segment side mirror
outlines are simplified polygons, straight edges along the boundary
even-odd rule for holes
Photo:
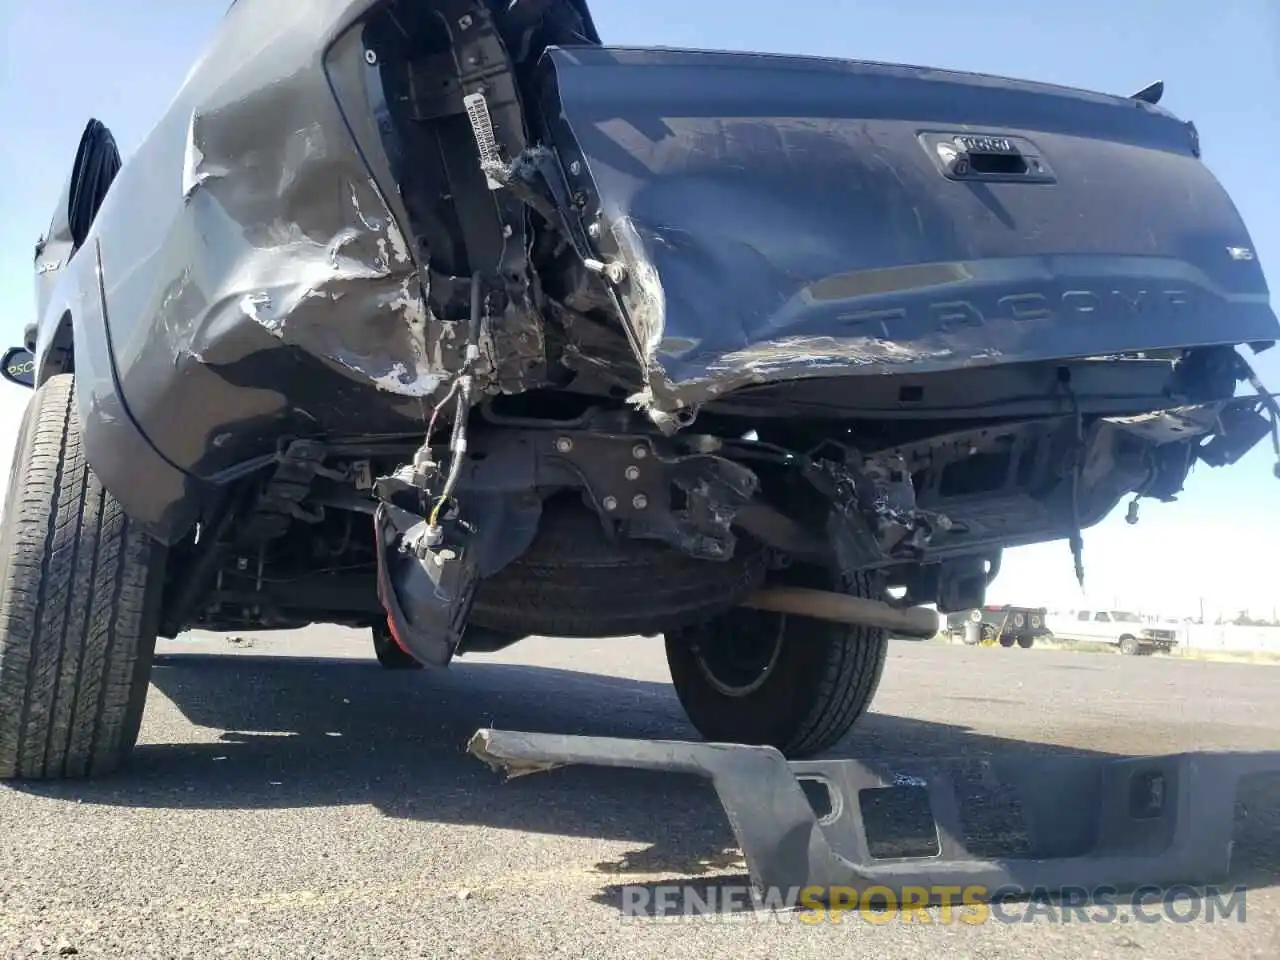
[[[31,352],[22,347],[12,347],[4,354],[3,359],[0,363],[0,374],[7,380],[18,385],[30,388],[34,386],[35,371],[34,358]]]

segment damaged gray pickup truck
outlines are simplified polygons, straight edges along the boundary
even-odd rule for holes
[[[1244,359],[1280,336],[1250,237],[1232,202],[1201,160],[1196,129],[1159,106],[1160,86],[1122,97],[983,75],[857,61],[603,46],[583,0],[236,0],[168,108],[126,163],[105,126],[91,120],[36,258],[38,318],[5,360],[6,377],[34,388],[16,449],[3,523],[0,611],[0,778],[61,778],[108,772],[127,758],[137,736],[156,636],[334,623],[368,629],[386,666],[446,666],[455,655],[498,650],[527,636],[664,635],[674,686],[694,725],[708,741],[765,746],[799,759],[831,747],[870,704],[892,636],[930,636],[941,613],[980,607],[1006,547],[1065,539],[1081,571],[1081,533],[1129,497],[1172,501],[1194,463],[1231,464],[1274,430],[1276,406]]]

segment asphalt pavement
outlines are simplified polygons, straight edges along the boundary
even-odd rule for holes
[[[1251,782],[1242,793],[1232,882],[1249,885],[1244,913],[1209,921],[1194,902],[1179,911],[1193,922],[1139,922],[1124,909],[1108,924],[1046,910],[1024,922],[962,923],[933,911],[926,922],[845,913],[837,924],[742,911],[684,920],[625,917],[625,885],[680,883],[727,890],[745,882],[743,864],[714,793],[697,778],[624,770],[567,768],[505,782],[464,750],[469,735],[482,726],[645,738],[696,739],[667,681],[660,641],[650,638],[584,641],[533,639],[500,654],[461,659],[446,672],[387,672],[374,662],[366,634],[318,628],[294,634],[188,637],[162,644],[136,759],[129,771],[94,783],[0,786],[0,956],[158,957],[545,958],[1062,957],[1270,958],[1280,955],[1280,780]],[[869,757],[1018,756],[1280,748],[1279,667],[1033,650],[972,648],[895,641],[875,709],[832,755]]]

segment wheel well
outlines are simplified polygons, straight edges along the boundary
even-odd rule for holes
[[[74,331],[71,311],[64,312],[57,324],[50,347],[41,371],[41,383],[58,374],[74,372]],[[34,353],[34,343],[30,347]]]

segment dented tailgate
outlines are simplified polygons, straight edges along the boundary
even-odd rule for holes
[[[620,292],[635,346],[647,368],[655,406],[668,409],[695,404],[746,384],[818,375],[930,371],[1211,344],[1268,341],[1280,333],[1249,235],[1229,197],[1201,161],[1195,128],[1144,102],[1039,84],[905,66],[730,53],[574,48],[549,51],[542,62],[558,102],[550,131],[588,218],[599,218],[598,256],[623,261],[628,277]]]

